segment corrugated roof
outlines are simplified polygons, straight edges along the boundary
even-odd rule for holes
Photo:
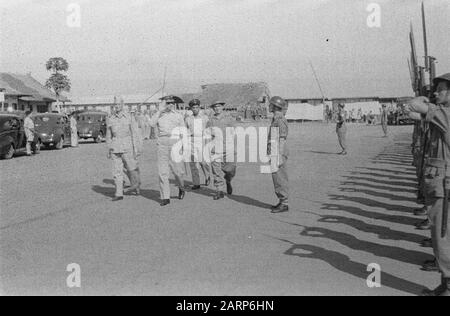
[[[202,93],[200,96],[201,103],[209,105],[219,101],[225,102],[227,108],[237,108],[243,106],[255,104],[261,101],[264,96],[270,96],[270,92],[267,84],[263,82],[257,83],[230,83],[210,84],[202,86]]]
[[[27,100],[33,101],[37,101],[56,102],[56,95],[51,91],[44,86],[30,75],[26,75],[9,73],[0,73],[0,87],[6,89],[6,94],[28,96]],[[68,100],[62,95],[59,100],[63,101]]]

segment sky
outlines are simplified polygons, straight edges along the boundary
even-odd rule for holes
[[[384,96],[403,96],[412,95],[407,59],[410,53],[409,34],[410,22],[414,28],[419,61],[423,63],[423,45],[420,7],[422,0],[79,0],[0,0],[0,72],[30,73],[43,83],[49,76],[44,64],[50,57],[64,57],[70,64],[68,75],[72,83],[71,96],[77,97],[122,94],[135,94],[150,95],[161,87],[166,69],[166,91],[174,94],[199,91],[202,84],[229,82],[267,82],[273,95],[279,95],[286,98],[303,98],[320,97],[321,93],[312,71],[313,65],[325,97]],[[449,0],[425,0],[429,53],[438,59],[437,70],[438,74],[450,72]],[[373,3],[379,4],[381,27],[368,27],[367,17],[373,13],[366,9]],[[74,11],[69,10],[72,3],[80,7],[80,25],[76,28],[66,22],[73,15]]]

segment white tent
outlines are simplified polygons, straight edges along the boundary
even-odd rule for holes
[[[289,105],[286,115],[287,120],[296,120],[319,121],[323,121],[324,117],[324,104],[313,105],[306,103],[295,103]]]

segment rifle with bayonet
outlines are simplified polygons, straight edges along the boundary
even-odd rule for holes
[[[424,67],[418,65],[414,37],[413,29],[411,24],[410,38],[411,50],[411,62],[409,63],[409,68],[411,75],[412,86],[416,96],[424,96],[428,97],[431,103],[435,103],[434,90],[435,92],[434,81],[436,77],[436,58],[429,55],[428,49],[426,24],[425,9],[424,2],[421,6],[424,47]],[[450,177],[446,177],[443,182],[444,190],[444,196],[442,218],[441,236],[443,239],[447,235],[448,225],[448,212],[450,192]],[[424,158],[428,141],[429,141],[429,127],[427,132],[428,136],[424,140]],[[422,158],[422,168],[423,170],[425,159]],[[428,74],[428,78],[426,78],[426,74]]]

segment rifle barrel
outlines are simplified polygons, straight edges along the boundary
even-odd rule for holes
[[[430,68],[428,54],[427,32],[426,28],[425,9],[423,1],[422,4],[422,23],[423,29],[424,45],[424,49],[425,57],[424,55],[425,61],[425,65],[426,71],[429,71]]]

